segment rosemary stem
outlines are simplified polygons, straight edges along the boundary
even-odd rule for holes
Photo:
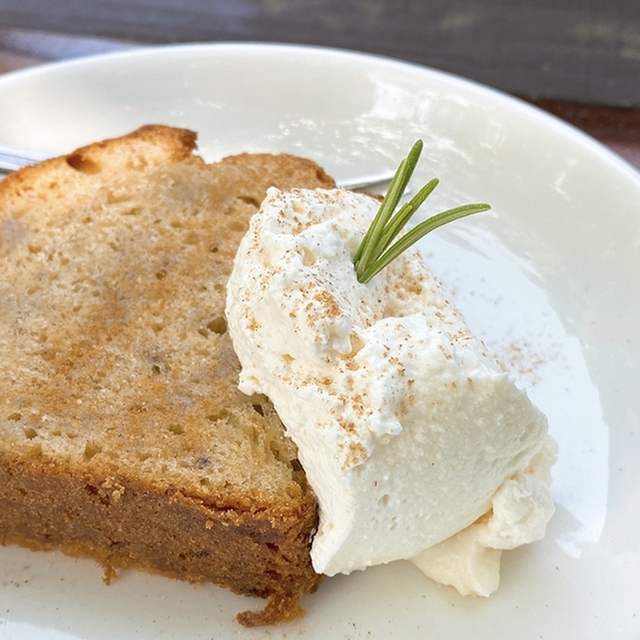
[[[407,203],[394,214],[400,200],[414,171],[423,148],[422,140],[418,140],[413,146],[407,157],[402,160],[381,205],[358,248],[353,260],[358,281],[365,284],[392,261],[429,232],[445,224],[469,215],[489,210],[490,206],[486,204],[474,204],[462,205],[433,216],[419,224],[392,244],[395,239],[418,209],[440,182],[436,179],[432,179]]]

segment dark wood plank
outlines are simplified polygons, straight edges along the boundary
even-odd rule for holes
[[[536,100],[532,103],[544,110],[549,112],[588,134],[608,147],[632,165],[640,170],[640,110],[610,107],[599,105],[590,105],[548,100]]]
[[[0,26],[144,43],[199,41],[282,41],[340,47],[386,55],[431,66],[474,79],[507,92],[532,99],[550,99],[628,107],[640,107],[640,1],[634,0],[403,0],[57,0],[2,0],[0,7]],[[4,48],[21,55],[36,55],[46,59],[56,58],[56,48],[36,52],[20,49],[15,41]]]

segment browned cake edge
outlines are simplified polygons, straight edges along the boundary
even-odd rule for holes
[[[312,534],[317,524],[317,502],[310,488],[300,486],[300,495],[286,497],[274,504],[248,507],[245,501],[236,508],[232,506],[218,507],[183,493],[179,489],[162,491],[126,477],[75,474],[59,465],[12,455],[10,451],[0,451],[0,544],[14,543],[36,550],[58,549],[70,556],[92,557],[105,568],[107,583],[119,568],[132,568],[192,582],[210,581],[244,595],[268,598],[265,610],[240,613],[238,619],[245,626],[269,625],[287,621],[304,614],[298,602],[303,593],[315,591],[321,579],[313,570],[309,556]],[[29,189],[29,182],[66,163],[90,174],[90,146],[22,170],[3,181],[0,199],[18,197],[23,189]],[[149,125],[128,135],[147,139],[159,136],[173,153],[176,160],[190,156],[195,146],[196,135],[189,131]],[[310,161],[320,186],[331,187],[334,181]],[[108,140],[97,144],[101,147],[113,143]],[[233,163],[237,160],[232,157],[225,160]]]
[[[316,500],[309,490],[301,491],[300,499],[291,510],[244,511],[232,508],[220,509],[175,490],[162,491],[124,478],[117,479],[93,476],[76,477],[63,470],[36,460],[15,460],[0,456],[0,543],[15,543],[37,550],[58,549],[71,556],[92,557],[104,567],[107,583],[120,568],[133,568],[191,582],[210,581],[229,588],[236,593],[270,599],[265,611],[241,613],[241,622],[249,626],[278,623],[300,615],[298,601],[304,592],[314,592],[321,578],[312,569],[309,556],[309,535],[317,523]]]

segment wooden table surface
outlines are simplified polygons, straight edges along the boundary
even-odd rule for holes
[[[0,0],[0,74],[52,61],[171,42],[276,41],[329,46],[380,54],[429,66],[476,80],[531,102],[582,129],[640,169],[640,0],[618,0],[608,3],[594,0],[339,0],[97,0]]]

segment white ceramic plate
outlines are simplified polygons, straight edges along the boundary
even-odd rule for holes
[[[591,139],[527,105],[481,86],[435,71],[390,60],[331,50],[287,46],[226,44],[165,47],[42,67],[0,78],[0,141],[60,152],[152,122],[183,126],[199,131],[202,154],[209,160],[238,151],[288,151],[311,157],[337,177],[394,167],[418,136],[426,141],[417,179],[442,178],[429,208],[470,201],[489,201],[494,211],[436,231],[422,243],[431,266],[449,288],[473,329],[485,339],[550,418],[551,431],[561,445],[553,489],[557,510],[544,541],[504,554],[501,589],[489,599],[464,598],[423,578],[410,564],[398,563],[324,581],[318,593],[303,600],[309,614],[303,620],[275,629],[242,630],[234,621],[236,612],[259,604],[210,585],[196,586],[127,571],[109,588],[101,584],[101,571],[92,561],[68,559],[56,553],[33,553],[16,547],[0,548],[0,638],[82,639],[339,638],[547,639],[628,639],[640,637],[640,296],[640,174]]]

